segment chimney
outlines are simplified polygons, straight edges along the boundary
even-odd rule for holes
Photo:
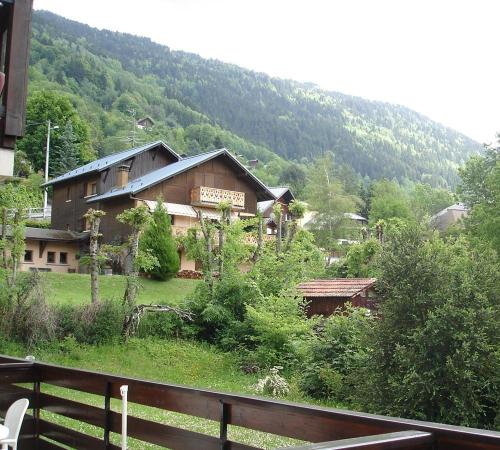
[[[126,165],[120,165],[118,168],[116,184],[116,187],[124,187],[127,183],[128,185],[130,167]]]

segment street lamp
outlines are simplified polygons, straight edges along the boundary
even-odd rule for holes
[[[47,123],[47,141],[46,148],[45,171],[45,183],[49,182],[48,181],[49,169],[50,142],[50,138],[51,130],[55,130],[59,128],[59,126],[55,126],[51,127],[51,123],[50,118]],[[44,194],[44,205],[43,216],[45,216],[45,212],[48,205],[48,192],[47,187],[45,187]]]

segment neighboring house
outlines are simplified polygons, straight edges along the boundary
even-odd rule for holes
[[[147,117],[137,120],[137,127],[141,129],[145,129],[148,130],[152,128],[154,126],[155,122],[148,116]]]
[[[335,313],[338,309],[342,309],[348,301],[357,307],[364,307],[372,310],[375,309],[376,295],[375,286],[376,278],[369,278],[365,279],[357,278],[350,279],[337,279],[315,280],[299,284],[298,290],[309,303],[307,309],[308,316],[318,315],[329,316]]]
[[[355,213],[343,213],[344,218],[349,220],[351,227],[367,226],[369,220],[362,216]],[[304,217],[300,222],[302,227],[306,229],[309,229],[313,227],[316,215],[319,214],[315,211],[307,211]]]
[[[21,262],[20,270],[25,271],[35,271],[73,273],[79,271],[79,264],[78,260],[82,250],[86,246],[88,239],[88,233],[77,233],[69,231],[38,228],[26,227],[25,232],[25,254]],[[7,237],[11,236],[9,227],[7,230]]]
[[[102,240],[106,243],[120,243],[125,241],[130,233],[129,227],[117,221],[115,217],[124,210],[144,203],[153,209],[155,200],[160,196],[164,199],[172,220],[174,233],[183,234],[198,221],[200,210],[208,220],[216,220],[221,216],[216,209],[221,201],[226,200],[232,204],[233,217],[253,217],[257,211],[257,202],[271,200],[275,198],[268,188],[245,167],[225,148],[189,157],[181,157],[163,142],[158,141],[99,159],[49,181],[47,185],[53,186],[52,217],[52,227],[81,232],[87,230],[89,226],[83,216],[89,208],[99,209],[107,212],[101,221]],[[188,261],[181,248],[181,270],[195,268],[195,261]]]
[[[288,208],[289,204],[296,198],[288,187],[270,187],[269,190],[272,194],[274,198],[266,201],[258,202],[258,210],[262,215],[265,220],[266,226],[266,235],[276,234],[277,225],[274,220],[273,208],[276,203],[280,203],[282,206],[282,224],[292,219]]]
[[[354,213],[344,213],[344,217],[351,220],[353,224],[355,224],[361,226],[366,226],[368,223],[368,219],[358,214]]]
[[[435,215],[431,217],[430,222],[431,226],[436,229],[440,231],[444,231],[450,226],[456,223],[468,215],[468,210],[467,206],[463,203],[457,203],[442,210]]]

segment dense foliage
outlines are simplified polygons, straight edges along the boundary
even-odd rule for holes
[[[140,247],[144,252],[149,250],[153,256],[157,258],[158,264],[150,268],[148,272],[153,278],[160,280],[166,280],[174,276],[178,271],[180,267],[180,261],[175,240],[172,235],[171,219],[164,206],[162,199],[159,199],[153,212],[151,221],[140,238]]]
[[[466,222],[469,235],[477,242],[495,250],[498,256],[500,253],[500,148],[490,148],[487,152],[485,156],[471,158],[460,172],[463,181],[460,187],[460,194],[471,209],[470,216]]]
[[[500,388],[500,338],[498,325],[500,317],[499,262],[491,252],[477,252],[463,238],[453,242],[445,242],[435,235],[428,239],[417,227],[409,226],[399,231],[395,230],[387,240],[380,258],[381,263],[378,287],[381,297],[381,319],[373,331],[364,375],[360,377],[362,387],[359,392],[359,400],[364,408],[385,414],[480,427],[493,427],[499,410]]]
[[[477,143],[404,107],[366,100],[320,89],[312,85],[277,79],[214,60],[205,60],[195,55],[176,51],[135,36],[96,29],[64,19],[47,12],[37,12],[34,17],[31,59],[31,94],[41,89],[52,89],[68,93],[80,114],[92,124],[92,146],[102,154],[117,150],[127,142],[162,137],[180,152],[193,152],[224,145],[249,159],[258,159],[268,166],[266,171],[258,167],[256,171],[261,176],[267,174],[269,183],[289,182],[300,190],[304,177],[299,165],[291,165],[273,154],[302,163],[317,157],[326,151],[333,151],[340,163],[348,163],[361,177],[409,179],[443,186],[457,183],[456,167],[480,149]],[[157,122],[152,132],[132,132],[130,110],[137,116],[149,115]]]

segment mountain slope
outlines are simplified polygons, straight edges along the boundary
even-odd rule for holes
[[[48,81],[62,85],[76,94],[90,96],[105,111],[114,108],[123,111],[132,105],[171,127],[205,123],[225,129],[262,149],[267,148],[286,159],[310,160],[331,149],[339,161],[349,165],[362,176],[395,178],[429,182],[435,185],[454,185],[457,179],[456,170],[470,155],[481,150],[478,143],[407,108],[322,90],[312,85],[274,78],[214,60],[207,60],[195,55],[171,50],[148,39],[97,29],[45,12],[34,14],[32,63]],[[137,83],[142,84],[143,90],[136,89]]]

